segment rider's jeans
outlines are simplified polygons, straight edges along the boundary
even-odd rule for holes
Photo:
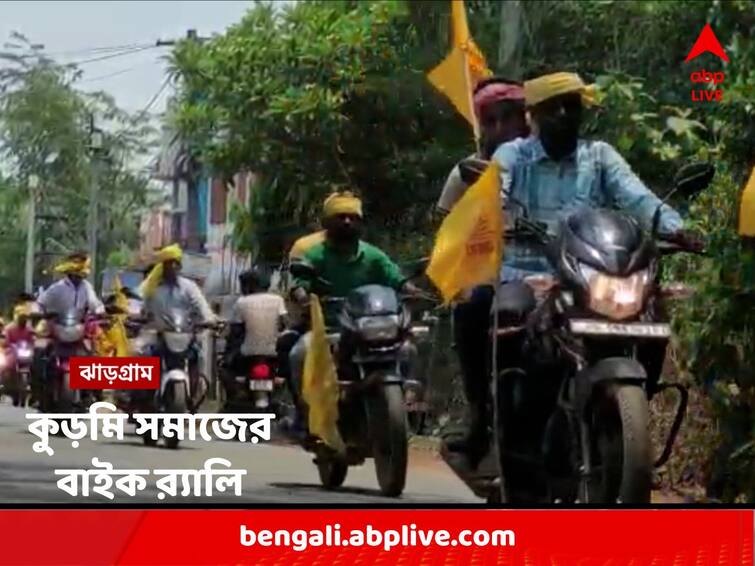
[[[311,331],[302,335],[290,351],[289,358],[291,374],[291,385],[298,398],[301,399],[302,385],[302,379],[306,354],[311,342]]]

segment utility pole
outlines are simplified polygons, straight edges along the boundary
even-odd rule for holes
[[[29,209],[25,268],[25,291],[28,293],[33,293],[34,257],[35,253],[35,236],[36,214],[36,204],[37,192],[39,180],[37,176],[32,174],[28,178],[27,182],[29,191]]]
[[[91,260],[91,268],[89,279],[92,284],[96,286],[97,268],[97,246],[98,216],[98,199],[101,163],[101,154],[103,147],[102,131],[96,128],[94,122],[94,116],[90,114],[90,135],[89,146],[92,162],[92,177],[90,185],[88,225],[88,247]]]
[[[212,38],[206,37],[199,37],[195,28],[187,30],[185,39],[198,42],[203,42],[207,41]],[[179,42],[176,40],[157,40],[156,46],[174,46]]]

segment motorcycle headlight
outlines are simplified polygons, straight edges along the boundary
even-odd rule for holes
[[[65,343],[71,343],[80,341],[84,337],[85,331],[85,325],[78,323],[80,324],[66,325],[55,325],[55,333],[59,341]]]
[[[588,283],[589,307],[594,312],[615,320],[622,320],[637,314],[641,311],[651,280],[648,269],[639,271],[625,278],[610,276],[600,272],[585,264],[580,264],[580,272]]]
[[[360,334],[365,340],[372,341],[379,341],[392,340],[398,338],[399,328],[399,319],[398,315],[386,315],[382,316],[370,316],[357,319],[357,327]]]
[[[27,360],[31,358],[33,353],[31,349],[27,347],[22,347],[17,350],[17,354],[18,358],[23,360]]]
[[[188,349],[192,339],[192,335],[187,333],[171,332],[165,332],[164,335],[165,344],[168,350],[174,353],[183,353]]]

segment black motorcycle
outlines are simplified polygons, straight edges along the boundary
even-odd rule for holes
[[[367,458],[374,458],[377,478],[381,493],[386,496],[395,497],[400,496],[405,486],[408,454],[408,437],[404,387],[406,378],[402,369],[411,349],[411,318],[407,308],[393,289],[376,285],[367,285],[355,289],[345,298],[324,298],[323,303],[329,339],[334,346],[340,391],[338,428],[346,447],[346,455],[340,455],[319,441],[303,443],[306,449],[315,453],[319,476],[324,487],[331,489],[343,484],[349,467],[363,464]],[[300,278],[316,278],[312,268],[303,264],[291,265],[292,274]]]
[[[671,331],[664,315],[663,300],[672,293],[661,285],[661,256],[690,250],[663,240],[657,233],[658,209],[651,234],[645,233],[633,218],[613,210],[585,209],[572,214],[563,221],[556,237],[548,234],[544,226],[527,218],[526,208],[511,200],[507,204],[523,209],[512,230],[506,232],[506,239],[541,243],[556,275],[527,278],[522,286],[502,286],[493,308],[494,348],[498,350],[492,383],[492,449],[487,462],[482,462],[476,472],[459,472],[459,464],[446,452],[443,456],[476,493],[492,502],[523,502],[644,503],[650,502],[652,469],[666,462],[686,411],[687,391],[679,384],[658,383],[662,362]],[[661,457],[653,462],[649,426],[649,400],[661,390],[675,388],[680,395],[677,413]],[[710,184],[714,171],[709,164],[693,164],[680,171],[674,191],[693,196]]]

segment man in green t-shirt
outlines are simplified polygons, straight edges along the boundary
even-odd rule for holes
[[[403,277],[399,268],[382,250],[359,239],[363,229],[363,214],[361,201],[349,191],[331,194],[324,203],[323,224],[325,239],[309,248],[299,260],[313,269],[317,279],[303,278],[294,278],[291,298],[304,308],[308,305],[310,293],[329,298],[346,297],[351,290],[364,285],[377,284],[408,292],[415,292],[416,288]],[[306,353],[310,340],[310,333],[306,333],[292,349],[290,355],[292,386],[298,393],[301,389],[301,381]],[[301,414],[299,410],[298,426],[302,427]]]

